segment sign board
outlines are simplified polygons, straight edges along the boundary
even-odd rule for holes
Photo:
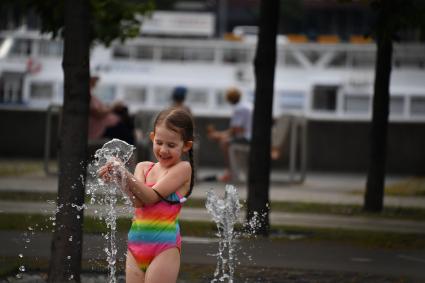
[[[152,13],[151,17],[144,17],[141,29],[142,35],[158,35],[181,36],[195,36],[210,37],[214,36],[215,17],[212,13],[204,12],[174,12],[159,11]]]

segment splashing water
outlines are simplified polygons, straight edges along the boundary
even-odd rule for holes
[[[206,206],[207,210],[211,215],[218,228],[217,236],[219,237],[219,249],[217,255],[217,265],[214,274],[214,278],[211,282],[223,281],[227,279],[229,283],[232,283],[234,274],[236,258],[236,241],[237,235],[234,231],[234,226],[239,220],[239,214],[241,206],[239,202],[239,196],[235,187],[231,185],[226,185],[223,199],[216,195],[212,189],[207,194]]]
[[[125,142],[118,139],[114,139],[104,144],[102,148],[96,151],[94,161],[89,164],[89,173],[90,179],[87,183],[87,193],[91,196],[90,205],[100,204],[100,209],[94,211],[100,219],[105,221],[108,229],[107,233],[103,235],[107,243],[104,249],[107,256],[108,268],[109,273],[108,278],[110,283],[116,283],[116,276],[115,278],[117,250],[116,243],[116,223],[118,211],[117,203],[119,199],[122,199],[126,205],[122,208],[129,214],[132,209],[131,203],[126,195],[122,193],[121,189],[122,185],[120,182],[125,182],[125,180],[118,178],[114,178],[112,182],[105,183],[98,176],[98,170],[108,162],[119,160],[122,164],[126,164],[130,159],[134,151],[135,147]],[[121,172],[126,169],[122,166],[117,174],[124,176]]]

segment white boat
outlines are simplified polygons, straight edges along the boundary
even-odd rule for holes
[[[199,39],[142,37],[121,43],[115,43],[109,48],[98,46],[93,49],[91,55],[91,70],[101,77],[96,94],[107,102],[121,100],[129,105],[131,114],[140,111],[156,111],[169,104],[171,91],[176,86],[184,86],[188,88],[187,102],[196,116],[224,117],[230,115],[230,109],[224,98],[224,90],[230,86],[238,86],[246,94],[243,99],[254,100],[254,88],[253,61],[257,41],[242,37],[231,40],[203,38]],[[376,45],[372,43],[362,44],[336,43],[332,44],[308,43],[292,43],[283,37],[279,37],[276,69],[273,114],[295,113],[314,120],[370,120],[371,115]],[[63,100],[62,42],[36,32],[20,30],[0,33],[0,108],[36,109],[44,110],[51,104],[61,104]],[[425,46],[417,44],[395,44],[391,85],[390,119],[396,121],[425,121]]]

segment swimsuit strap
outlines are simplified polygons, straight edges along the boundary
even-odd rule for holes
[[[151,170],[155,165],[156,164],[152,162],[150,166],[145,174],[145,179],[146,181],[147,177]]]

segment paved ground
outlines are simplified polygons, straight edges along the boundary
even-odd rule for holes
[[[333,243],[315,242],[298,240],[295,236],[292,240],[275,240],[253,239],[239,242],[238,258],[241,264],[240,268],[251,266],[251,270],[258,268],[277,268],[275,270],[257,275],[265,280],[243,281],[248,282],[425,282],[425,248],[418,250],[386,250],[365,248]],[[283,180],[285,176],[276,173],[272,176],[273,180],[270,193],[270,200],[298,201],[328,203],[355,204],[362,204],[362,194],[366,177],[357,175],[325,174],[309,174],[303,184],[289,184]],[[320,215],[293,213],[279,213],[271,211],[271,224],[296,225],[310,227],[338,227],[356,230],[385,231],[425,234],[425,221],[403,221],[391,219],[377,219],[362,217],[345,217],[330,215]],[[2,245],[0,256],[17,257],[20,253],[29,258],[49,258],[51,234],[38,232],[29,236],[19,232],[0,231],[0,241]],[[183,238],[183,265],[204,264],[211,266],[216,263],[216,258],[208,255],[217,253],[217,240],[204,238]],[[57,188],[57,178],[51,176],[36,175],[18,178],[0,178],[0,191],[24,191],[55,192]],[[50,214],[55,210],[53,204],[32,202],[15,202],[0,200],[0,214],[34,212]],[[84,239],[84,258],[104,257],[102,251],[104,240],[98,235],[86,235]],[[420,207],[425,208],[425,198],[397,197],[385,197],[385,205],[390,206]],[[195,189],[192,198],[205,198],[207,191],[212,188],[218,193],[224,192],[224,184],[213,182],[199,182]],[[209,220],[210,218],[205,209],[193,209],[185,207],[181,218],[187,220]],[[238,190],[242,200],[246,197],[246,187],[242,184],[237,184]],[[199,173],[201,178],[214,173],[214,170],[204,170]],[[125,235],[120,235],[121,240],[119,249],[123,254],[125,239]],[[86,209],[86,214],[93,214],[97,207],[91,206]],[[387,179],[387,182],[396,182],[401,178],[393,177]],[[209,282],[209,280],[188,280],[183,282]],[[341,279],[347,274],[357,274],[362,276],[346,275],[350,278]],[[290,270],[302,270],[293,275]],[[263,278],[275,274],[268,281]],[[284,281],[275,278],[285,278]]]

